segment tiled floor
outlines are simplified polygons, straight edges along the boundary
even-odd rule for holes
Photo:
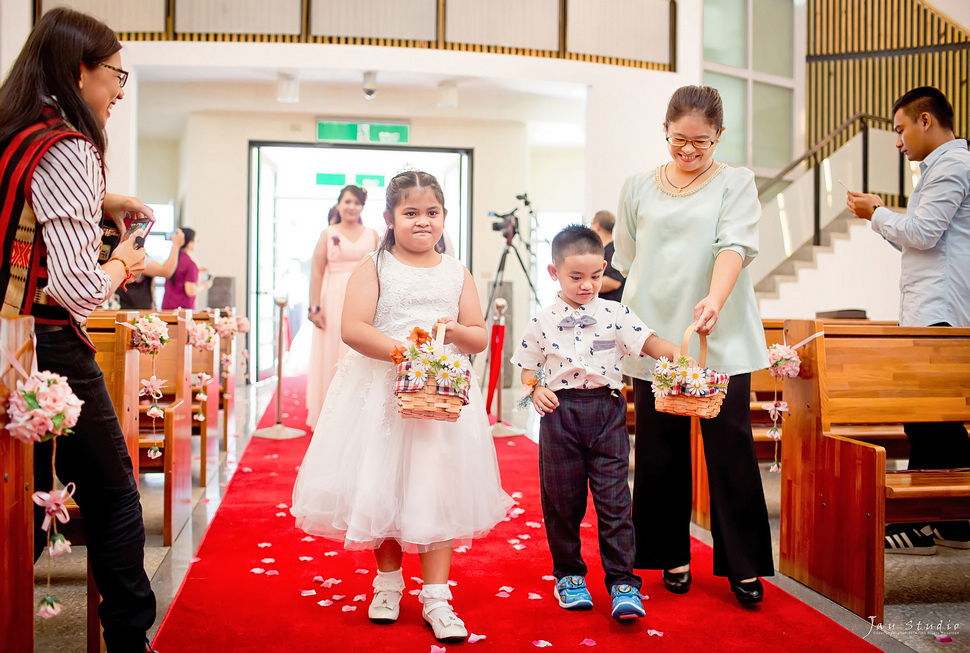
[[[873,629],[870,624],[813,591],[779,574],[767,580],[823,613],[884,651],[970,651],[970,552],[941,548],[937,556],[886,556],[886,620],[883,630]],[[170,548],[161,547],[161,519],[150,517],[161,513],[160,490],[161,478],[156,475],[143,475],[141,482],[148,534],[146,563],[158,601],[158,618],[151,634],[155,632],[174,597],[208,524],[218,507],[224,488],[254,428],[255,416],[261,415],[275,388],[270,385],[237,393],[241,436],[231,441],[229,453],[223,455],[218,478],[211,479],[206,490],[195,489],[192,519]],[[37,652],[80,653],[84,651],[83,639],[84,583],[85,563],[83,547],[78,547],[72,555],[56,559],[54,591],[69,608],[55,619],[36,622]],[[779,475],[767,472],[766,465],[762,473],[771,524],[775,559],[777,563],[780,493]],[[517,399],[518,389],[504,393],[505,418],[535,439],[538,429],[538,418],[533,412],[516,412],[511,409]],[[40,593],[46,580],[46,559],[42,558],[36,568]],[[710,545],[710,532],[691,524],[693,536]],[[950,634],[952,642],[938,642],[936,634]],[[779,648],[810,644],[779,641]]]

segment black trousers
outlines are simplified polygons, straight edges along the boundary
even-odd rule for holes
[[[39,368],[66,376],[73,391],[84,403],[74,433],[57,439],[56,474],[62,484],[75,483],[76,490],[73,496],[81,511],[89,559],[102,599],[99,609],[107,650],[112,652],[144,651],[146,633],[155,620],[155,597],[144,568],[145,533],[139,494],[133,475],[132,463],[102,373],[95,360],[94,352],[70,329],[37,335],[37,362]],[[35,445],[35,487],[43,491],[52,487],[51,457],[53,444],[49,441]],[[46,543],[46,533],[40,529],[44,511],[38,507],[34,513],[37,526],[35,554],[40,556]]]
[[[772,576],[774,572],[767,512],[750,423],[750,374],[730,377],[727,395],[717,417],[701,420],[704,449],[707,463],[711,504],[711,531],[714,545],[713,574],[739,580],[757,576]],[[656,412],[650,382],[634,378],[636,432],[633,516],[636,535],[636,568],[669,569],[688,564],[691,558],[689,528],[691,511],[692,479],[690,444],[690,418]]]
[[[587,507],[588,488],[592,495],[597,517],[600,554],[608,590],[616,584],[628,584],[639,589],[643,581],[633,573],[634,537],[631,515],[631,497],[628,484],[630,444],[626,424],[626,402],[621,393],[607,388],[589,390],[562,390],[556,393],[560,404],[553,412],[541,417],[539,439],[539,463],[542,510],[556,578],[573,575],[586,576],[587,568],[581,554],[580,526]]]

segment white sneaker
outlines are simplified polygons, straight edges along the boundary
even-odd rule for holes
[[[446,584],[443,591],[434,590],[426,592],[427,584],[418,597],[423,605],[422,616],[427,625],[432,628],[435,638],[439,641],[445,643],[461,643],[467,639],[468,633],[463,621],[455,615],[454,610],[447,600],[453,598]]]
[[[372,622],[380,624],[391,624],[398,620],[400,612],[400,604],[405,586],[402,578],[389,578],[379,575],[373,580],[374,592],[374,597],[368,609],[368,617]]]

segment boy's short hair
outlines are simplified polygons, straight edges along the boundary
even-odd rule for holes
[[[615,226],[615,216],[610,211],[602,210],[596,213],[592,219],[591,224],[597,225],[607,233],[612,233]]]
[[[892,108],[892,117],[901,109],[913,121],[917,120],[921,114],[925,112],[933,115],[943,128],[952,131],[953,127],[953,109],[946,97],[941,91],[933,87],[923,86],[911,90],[896,100]]]
[[[552,240],[551,247],[553,261],[557,264],[561,263],[567,255],[578,254],[595,254],[604,255],[604,246],[599,235],[586,225],[569,225],[559,232]]]

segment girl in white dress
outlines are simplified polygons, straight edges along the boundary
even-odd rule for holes
[[[420,172],[405,172],[394,177],[388,185],[385,213],[387,232],[378,251],[366,257],[349,279],[341,326],[342,337],[352,350],[340,363],[295,484],[291,511],[299,527],[308,533],[340,541],[349,549],[374,548],[378,571],[368,617],[376,623],[393,623],[399,617],[399,604],[405,589],[401,566],[403,551],[418,552],[424,581],[418,600],[423,604],[422,615],[440,641],[461,642],[468,632],[448,602],[452,598],[448,582],[453,547],[483,536],[504,517],[514,502],[501,488],[495,451],[481,394],[473,376],[469,401],[455,422],[403,418],[398,414],[395,394],[396,371],[390,355],[416,325],[430,332],[437,323],[444,324],[447,353],[478,353],[487,346],[488,337],[474,280],[458,260],[435,252],[446,214],[442,190],[433,176]]]

